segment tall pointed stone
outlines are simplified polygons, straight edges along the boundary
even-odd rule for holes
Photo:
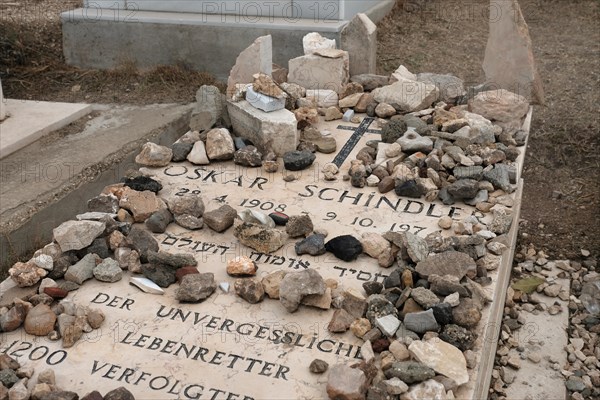
[[[369,18],[366,14],[359,13],[344,27],[341,33],[341,48],[349,52],[350,62],[350,76],[362,74],[376,74],[377,31],[377,27]]]
[[[271,35],[266,35],[258,38],[248,47],[240,53],[236,60],[236,64],[232,68],[228,79],[227,96],[228,100],[235,92],[235,84],[241,84],[254,83],[253,75],[259,73],[263,73],[269,76],[272,74],[272,39]]]
[[[490,14],[490,31],[483,64],[487,83],[497,88],[502,88],[523,96],[533,103],[544,104],[544,93],[541,80],[536,69],[528,27],[523,17],[519,4],[517,0],[491,0],[490,9],[496,11]]]

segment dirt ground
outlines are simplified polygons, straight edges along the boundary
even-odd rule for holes
[[[596,0],[521,0],[521,6],[532,37],[538,69],[543,81],[547,105],[535,107],[524,173],[525,180],[519,246],[533,245],[553,257],[578,258],[581,249],[591,250],[593,256],[600,257],[600,187],[598,175],[600,164],[600,84],[600,3]],[[29,99],[77,102],[143,104],[193,101],[199,85],[216,83],[208,74],[186,70],[183,66],[163,67],[140,75],[132,65],[125,65],[114,71],[81,70],[65,65],[62,54],[59,12],[80,6],[81,0],[46,0],[9,2],[0,0],[0,73],[6,97]],[[487,11],[489,2],[485,0],[409,0],[399,2],[395,10],[379,24],[378,62],[380,73],[390,73],[403,63],[412,72],[454,73],[468,84],[477,84],[483,80],[482,64],[488,29]]]

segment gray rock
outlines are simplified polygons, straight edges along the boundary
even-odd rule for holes
[[[168,198],[167,202],[169,210],[175,215],[185,215],[183,214],[191,215],[197,217],[201,217],[205,211],[205,207],[202,199],[200,195],[187,193],[182,195],[173,195]]]
[[[94,277],[93,271],[96,266],[97,260],[99,260],[98,256],[94,254],[88,254],[82,259],[78,262],[68,268],[64,276],[64,279],[81,285],[85,281],[90,279]]]
[[[214,280],[214,273],[200,273],[198,274],[188,274],[183,276],[179,287],[176,292],[176,297],[179,302],[198,302],[207,298],[215,291],[217,286]]]
[[[91,254],[93,253],[97,255],[101,258],[106,258],[111,256],[111,252],[105,237],[99,237],[93,241],[91,245],[82,250],[77,252],[77,256],[81,258],[87,254]]]
[[[465,179],[473,179],[478,181],[482,179],[483,175],[483,167],[479,166],[458,166],[453,169],[453,174],[458,180]]]
[[[492,209],[493,217],[492,222],[488,225],[489,230],[498,235],[508,233],[512,224],[513,218],[512,213],[504,207],[496,205]]]
[[[188,266],[195,266],[198,264],[197,261],[192,254],[186,253],[178,253],[174,254],[163,251],[156,252],[154,251],[149,251],[147,256],[148,262],[156,264],[166,265],[172,267],[173,269],[177,269]]]
[[[262,226],[262,227],[271,229],[276,227],[276,222],[269,216],[261,212],[254,210],[250,209],[246,209],[238,213],[238,218],[244,222],[255,224]]]
[[[479,185],[478,181],[471,179],[460,179],[447,187],[448,193],[455,199],[470,199],[474,198],[477,194],[479,190]]]
[[[10,388],[19,381],[19,379],[14,371],[10,369],[2,369],[4,370],[0,370],[0,383],[7,388]]]
[[[384,371],[385,375],[388,379],[397,378],[408,384],[421,382],[434,377],[435,375],[435,371],[421,363],[413,361],[402,361],[393,363],[391,367]]]
[[[294,238],[305,236],[311,233],[314,229],[312,221],[309,215],[304,214],[298,215],[290,216],[287,223],[285,227],[287,233],[289,237]]]
[[[293,152],[288,152],[283,155],[283,160],[285,169],[292,171],[298,171],[303,170],[307,168],[312,165],[316,158],[316,157],[312,152],[308,151],[291,151]]]
[[[442,326],[453,323],[452,306],[448,303],[439,303],[432,306],[431,309],[433,310],[434,316],[437,322]]]
[[[441,339],[449,343],[463,351],[465,351],[473,348],[476,338],[474,334],[465,328],[454,324],[449,324],[445,326],[440,334],[440,339]]]
[[[309,366],[309,371],[316,374],[321,374],[327,371],[329,365],[326,361],[319,359],[314,359]]]
[[[204,224],[203,219],[188,214],[174,215],[174,219],[176,223],[184,228],[191,230],[195,230],[202,229]]]
[[[149,264],[143,264],[141,269],[142,274],[147,278],[161,287],[165,288],[169,286],[176,281],[175,270],[169,267],[163,265]]]
[[[399,196],[407,197],[412,198],[420,198],[424,193],[421,187],[417,183],[415,179],[411,179],[404,182],[398,179],[395,189],[395,193]]]
[[[119,210],[119,200],[115,195],[111,194],[102,194],[98,196],[91,199],[87,201],[87,207],[89,212],[98,212],[114,214]]]
[[[209,85],[202,85],[196,93],[196,106],[192,113],[190,120],[190,127],[192,131],[206,131],[212,128],[216,123],[220,121],[224,110],[224,107],[221,93],[217,87]]]
[[[313,234],[295,244],[295,250],[297,255],[308,254],[314,256],[325,254],[326,251],[324,242],[325,236],[321,234]]]
[[[264,288],[260,280],[255,278],[239,278],[234,283],[234,290],[237,295],[251,304],[255,304],[263,300],[265,293]]]
[[[347,331],[356,318],[345,310],[342,309],[335,310],[329,323],[327,328],[329,332],[338,333],[342,333]]]
[[[435,274],[428,276],[428,280],[430,283],[430,290],[434,293],[441,296],[446,296],[450,295],[454,293],[458,293],[462,297],[469,297],[470,295],[469,291],[462,285],[460,283],[459,279],[454,276],[450,275],[441,276]]]
[[[106,258],[99,264],[93,269],[93,274],[96,279],[103,282],[108,282],[110,283],[120,281],[122,278],[122,270],[120,267],[118,262],[111,258]]]
[[[510,185],[509,168],[506,164],[496,164],[493,169],[485,169],[483,173],[483,178],[491,183],[496,189],[500,189],[508,193],[512,193],[515,189]]]
[[[343,400],[360,400],[365,399],[365,395],[368,387],[368,380],[364,372],[358,368],[351,368],[350,366],[343,364],[338,364],[333,366],[330,370],[326,387],[327,393],[330,399]]]
[[[483,189],[478,191],[476,195],[471,199],[464,199],[465,204],[475,206],[479,203],[488,201],[489,196],[488,191]]]
[[[389,76],[385,75],[367,74],[360,74],[358,75],[353,75],[350,79],[351,82],[355,82],[361,84],[365,91],[371,91],[377,88],[382,87],[388,85],[389,81]]]
[[[63,252],[82,249],[90,245],[98,236],[104,232],[106,225],[101,222],[84,220],[82,221],[66,221],[53,230],[54,239],[59,245]]]
[[[284,246],[287,238],[286,234],[280,230],[267,228],[254,224],[245,222],[234,227],[234,236],[243,244],[257,251],[264,253],[271,253]]]
[[[395,333],[398,329],[400,325],[400,320],[395,316],[391,314],[377,318],[375,321],[376,325],[381,331],[385,335],[389,337],[393,337]]]
[[[255,146],[247,146],[243,148],[236,151],[234,155],[234,163],[240,165],[248,167],[258,167],[262,165],[262,155]]]
[[[425,277],[434,274],[442,276],[447,275],[451,275],[461,279],[469,271],[476,271],[476,263],[471,257],[464,253],[450,250],[440,253],[431,254],[424,260],[418,263],[415,269],[421,276]]]
[[[430,290],[422,287],[418,287],[411,290],[411,297],[421,306],[425,309],[428,309],[441,302],[440,301],[436,294]]]
[[[457,307],[453,308],[453,317],[455,324],[465,327],[469,328],[473,328],[478,324],[482,317],[481,310],[482,305],[477,303],[473,299],[467,298],[468,299],[463,299]]]
[[[142,261],[143,262],[147,260],[147,255],[149,251],[153,251],[158,252],[159,248],[158,243],[151,233],[137,226],[132,227],[130,232],[127,236],[127,241],[133,249],[138,252]]]
[[[377,319],[387,315],[392,315],[396,317],[398,316],[398,311],[390,301],[383,295],[371,295],[367,300],[367,307],[366,318],[370,321],[372,326],[376,326]]]
[[[219,208],[211,211],[205,212],[203,216],[204,222],[208,227],[217,232],[222,232],[226,230],[233,225],[233,223],[237,215],[237,211],[228,205],[224,205]]]
[[[394,143],[404,135],[407,131],[407,124],[401,119],[393,119],[387,124],[383,127],[381,134],[381,139],[383,143]]]
[[[455,76],[447,74],[424,73],[417,74],[418,81],[434,85],[439,89],[439,100],[448,103],[455,103],[459,97],[465,96],[466,92],[464,86],[464,82],[459,78]]]
[[[173,216],[168,209],[160,209],[152,214],[145,222],[145,226],[153,233],[164,233],[169,225],[173,220]]]
[[[180,142],[176,142],[170,147],[173,153],[172,160],[174,162],[181,162],[186,160],[194,145],[191,143]]]
[[[409,313],[405,315],[404,320],[404,324],[408,330],[418,333],[424,333],[429,331],[438,332],[439,326],[436,320],[432,309],[430,309],[425,311]]]
[[[406,132],[396,142],[400,144],[403,152],[410,154],[420,152],[427,154],[432,151],[433,147],[433,141],[428,137],[419,135],[414,128],[408,128]]]
[[[410,258],[413,262],[417,263],[426,259],[429,254],[429,250],[426,240],[414,234],[407,232],[400,233],[402,242]]]
[[[280,301],[285,308],[290,312],[295,312],[298,308],[303,298],[308,295],[321,295],[325,293],[326,286],[324,280],[318,272],[312,269],[308,269],[298,272],[290,272],[283,277],[279,286],[279,291]]]

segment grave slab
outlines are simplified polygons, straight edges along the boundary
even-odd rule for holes
[[[326,329],[333,313],[302,305],[294,314],[288,313],[280,301],[267,299],[258,304],[249,304],[232,292],[217,291],[205,301],[197,304],[177,303],[173,285],[161,296],[146,294],[129,285],[127,275],[123,280],[112,284],[90,281],[67,297],[80,304],[102,309],[107,317],[102,330],[92,332],[71,349],[62,349],[58,343],[44,340],[40,342],[20,331],[6,334],[0,350],[31,366],[52,365],[62,385],[83,393],[99,387],[106,391],[123,385],[140,398],[157,399],[174,397],[189,398],[196,396],[222,398],[286,398],[303,399],[326,398],[326,375],[312,375],[308,367],[312,360],[319,357],[329,363],[350,365],[360,360],[360,341],[350,332],[334,335]],[[479,213],[471,206],[460,204],[448,206],[441,203],[377,193],[373,188],[354,188],[341,179],[326,183],[321,168],[335,159],[345,172],[360,149],[368,140],[377,138],[380,132],[367,121],[362,125],[333,121],[319,123],[319,129],[331,131],[341,150],[336,154],[318,154],[312,166],[304,171],[267,173],[259,168],[245,168],[226,161],[199,167],[186,162],[143,171],[163,183],[160,195],[166,197],[196,192],[202,196],[206,210],[210,211],[227,204],[239,211],[247,209],[268,213],[281,212],[291,216],[307,214],[311,219],[315,230],[328,231],[327,239],[348,234],[358,237],[367,232],[410,232],[422,237],[439,230],[437,223],[441,215],[460,220],[470,215],[489,223],[490,216]],[[227,262],[238,256],[247,256],[257,264],[259,278],[278,270],[290,272],[314,269],[326,279],[336,279],[342,288],[362,292],[362,283],[369,281],[382,281],[392,271],[380,267],[377,260],[362,254],[353,262],[341,261],[329,253],[319,256],[297,255],[294,248],[297,240],[288,239],[282,248],[270,254],[258,252],[240,244],[232,228],[221,234],[206,228],[193,232],[172,223],[163,234],[154,234],[162,251],[195,255],[200,273],[212,272],[218,286],[231,286],[235,280],[226,273]],[[518,225],[513,223],[509,238],[512,250],[503,254],[500,268],[489,273],[493,282],[484,289],[495,301],[485,308],[477,332],[479,339],[476,343],[477,367],[470,371],[470,381],[458,389],[455,398],[486,398],[486,373],[490,375]],[[515,196],[514,221],[518,221],[522,184],[520,180]],[[4,282],[2,302],[10,301],[13,293]],[[296,180],[282,179],[292,174]],[[492,364],[487,362],[490,353]]]
[[[92,104],[84,104],[32,101],[26,100],[6,99],[4,105],[10,112],[10,117],[3,121],[0,126],[0,159],[4,158],[10,154],[34,142],[46,134],[61,128],[82,117],[88,114],[92,111]]]

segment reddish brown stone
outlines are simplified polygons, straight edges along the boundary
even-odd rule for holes
[[[388,350],[390,345],[390,341],[387,337],[382,337],[372,342],[372,347],[374,352],[379,353],[383,352]]]
[[[181,283],[182,278],[186,275],[191,274],[198,274],[199,272],[196,267],[192,266],[188,266],[177,269],[176,274],[176,278],[179,283]]]
[[[44,288],[44,293],[49,296],[55,299],[60,299],[64,298],[68,295],[68,291],[59,287],[48,287]]]

